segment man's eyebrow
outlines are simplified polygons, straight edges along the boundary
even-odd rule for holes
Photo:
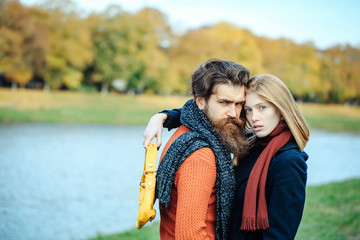
[[[233,102],[244,104],[246,100],[243,99],[238,101],[233,100],[226,98],[219,98],[218,101],[221,102],[221,101],[229,103],[235,103]]]
[[[218,98],[218,101],[233,102],[235,101],[233,100],[231,100],[227,98]]]

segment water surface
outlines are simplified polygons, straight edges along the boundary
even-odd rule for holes
[[[0,126],[0,240],[80,240],[95,236],[99,233],[104,234],[115,233],[135,227],[135,223],[138,207],[137,202],[139,182],[143,167],[144,153],[142,142],[144,127],[122,126],[55,124],[9,124]],[[312,185],[344,180],[349,178],[360,177],[360,136],[351,134],[320,132],[313,131],[308,145],[305,149],[310,156],[308,163],[308,183]],[[172,132],[164,131],[164,138],[162,142],[166,142]],[[159,220],[159,213],[155,219]]]

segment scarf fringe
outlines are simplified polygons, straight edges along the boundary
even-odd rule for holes
[[[257,221],[257,229],[260,230],[264,230],[268,228],[269,228],[269,223],[267,218],[263,218],[265,219],[261,219]]]
[[[255,223],[255,219],[254,219],[250,217],[245,217],[243,216],[240,230],[252,231],[256,230]]]
[[[267,218],[259,219],[255,224],[255,219],[254,219],[250,217],[243,217],[242,219],[241,228],[239,229],[249,231],[261,230],[264,230],[268,228],[269,228],[269,223]]]

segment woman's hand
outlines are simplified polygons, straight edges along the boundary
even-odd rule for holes
[[[147,149],[148,146],[151,141],[155,136],[157,140],[156,143],[156,144],[158,148],[161,146],[162,142],[162,136],[163,128],[163,124],[167,117],[168,116],[164,113],[159,113],[157,114],[156,114],[152,117],[151,118],[144,132],[144,136],[143,143],[144,148]]]

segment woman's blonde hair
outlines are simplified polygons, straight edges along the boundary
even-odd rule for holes
[[[248,81],[246,89],[246,93],[256,93],[265,100],[273,104],[280,112],[287,124],[301,151],[303,151],[304,148],[309,139],[309,128],[307,123],[305,119],[301,113],[292,95],[289,90],[286,86],[280,79],[273,75],[269,74],[264,74],[262,75],[257,75],[253,77]]]

